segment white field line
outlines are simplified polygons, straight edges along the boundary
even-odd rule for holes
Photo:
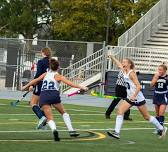
[[[26,133],[24,132],[31,133],[36,133],[40,132],[38,133],[43,132],[51,132],[51,130],[25,130],[19,131],[21,130],[17,131],[11,130],[3,131],[5,130],[0,130],[0,133]],[[76,129],[76,131],[106,131],[115,130],[111,128],[107,129],[99,129],[95,128],[93,129]],[[124,128],[120,130],[124,130],[127,131],[132,130],[130,131],[135,130],[151,130],[156,128],[146,128],[142,127],[144,128]],[[64,132],[68,132],[68,131],[64,129],[63,130],[59,130],[57,131]]]
[[[4,122],[0,122],[0,125],[8,125],[6,124],[10,125],[11,123],[11,125],[16,124],[36,124],[36,122],[30,121],[22,121],[18,120],[20,121],[16,121]],[[109,124],[116,122],[114,121],[100,121],[96,122],[88,121],[81,121],[75,122],[75,121],[71,123],[76,124],[100,124],[111,123]],[[147,121],[127,121],[124,123],[131,124],[137,124],[140,123],[138,124],[143,123],[150,123]],[[64,124],[64,122],[62,121],[58,121],[57,124]],[[168,124],[168,122],[167,122],[164,124]]]
[[[33,114],[20,114],[22,113],[18,114],[8,114],[0,113],[0,116],[35,116],[35,114],[31,113]],[[73,115],[86,116],[104,116],[101,114],[71,114],[69,115]],[[54,114],[52,115],[61,116],[61,114],[60,114]]]

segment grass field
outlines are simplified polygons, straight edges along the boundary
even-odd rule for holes
[[[152,125],[145,121],[143,119],[139,113],[135,110],[131,110],[133,121],[125,121],[121,135],[121,139],[119,140],[113,139],[107,136],[106,130],[114,128],[115,113],[109,121],[104,118],[104,113],[105,109],[103,108],[92,107],[71,105],[65,105],[68,112],[71,116],[74,128],[78,129],[81,134],[79,138],[70,138],[62,119],[60,115],[56,112],[54,112],[55,116],[55,120],[60,131],[61,142],[54,142],[51,132],[49,129],[45,131],[38,131],[35,129],[37,124],[37,119],[27,104],[23,101],[18,107],[11,107],[8,100],[0,100],[0,152],[65,152],[110,152],[136,152],[168,152],[168,136],[163,139],[158,139],[158,137],[152,133],[154,129]]]

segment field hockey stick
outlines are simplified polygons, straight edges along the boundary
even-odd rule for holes
[[[20,99],[16,101],[14,101],[10,103],[12,107],[16,107],[17,104],[24,99],[29,92],[28,90],[26,93],[24,93]]]
[[[133,102],[130,100],[131,99],[120,97],[115,96],[105,95],[101,94],[96,92],[92,90],[90,94],[95,97],[104,98],[111,99],[115,100],[113,99],[118,99],[122,100],[120,99],[125,100],[129,103]],[[135,101],[137,101],[136,99]]]
[[[93,89],[90,94],[91,94],[91,96],[102,98],[113,99],[121,99],[123,98],[115,96],[105,95],[95,92]]]
[[[88,90],[92,89],[96,87],[98,87],[102,85],[105,85],[105,83],[101,82],[100,83],[92,85],[88,87]],[[84,91],[82,90],[78,90],[70,94],[68,94],[68,97],[78,94]]]

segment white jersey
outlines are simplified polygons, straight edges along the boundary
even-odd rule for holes
[[[126,84],[127,92],[127,97],[128,99],[133,96],[136,90],[136,87],[132,80],[131,80],[129,76],[130,74],[133,70],[131,70],[127,73],[128,74],[124,73],[124,80]],[[140,102],[145,100],[145,98],[142,92],[140,90],[136,98],[136,102]]]
[[[41,91],[51,90],[55,90],[59,91],[59,82],[55,80],[54,76],[59,73],[57,72],[56,72],[49,70],[51,71],[48,71],[45,77],[44,77],[42,86]]]

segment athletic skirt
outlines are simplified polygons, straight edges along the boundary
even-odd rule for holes
[[[53,90],[44,90],[46,91],[41,91],[40,96],[40,106],[42,107],[44,105],[49,105],[61,103],[60,95],[59,91]]]
[[[154,92],[153,100],[153,104],[158,105],[168,105],[168,93],[161,94],[155,93]]]
[[[145,100],[137,102],[135,102],[137,101],[133,102],[128,99],[125,99],[125,101],[129,103],[129,104],[133,106],[137,106],[138,107],[146,104],[146,101]]]

